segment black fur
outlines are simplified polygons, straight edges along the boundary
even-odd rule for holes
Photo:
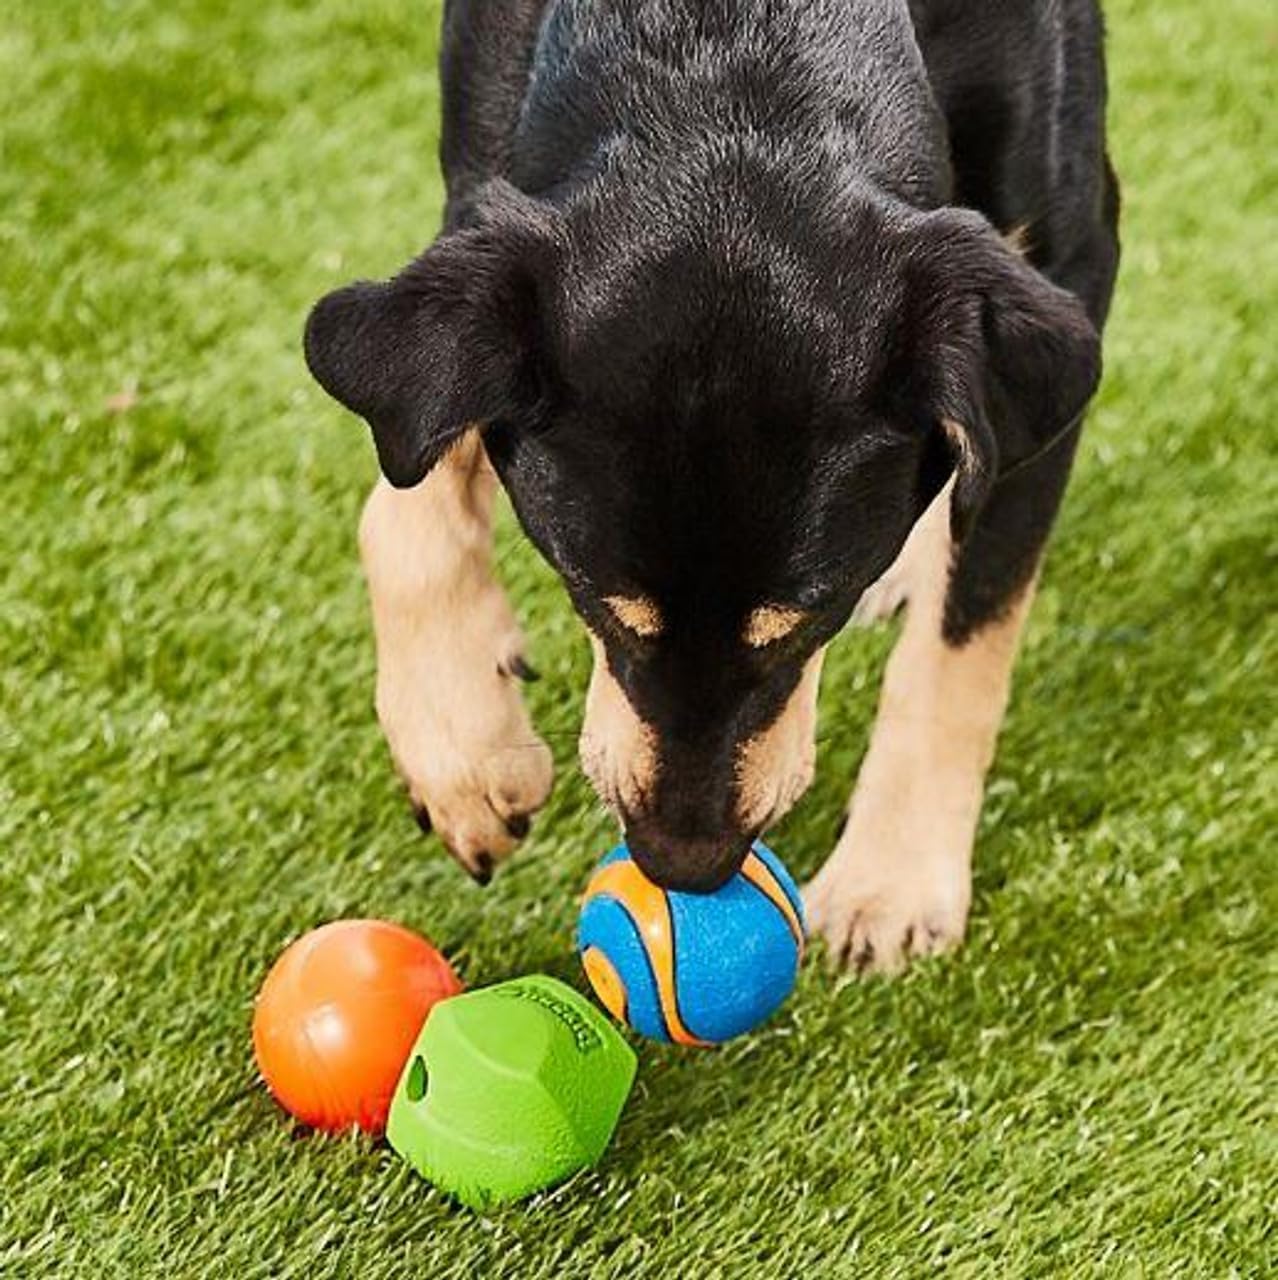
[[[449,192],[444,234],[391,283],[353,286],[321,301],[307,326],[307,358],[320,383],[371,423],[385,475],[396,485],[415,484],[470,421],[485,422],[485,444],[529,536],[565,580],[577,609],[605,644],[611,669],[659,739],[660,773],[642,813],[626,816],[637,855],[666,883],[707,886],[731,874],[753,835],[735,821],[735,765],[740,744],[779,714],[808,656],[844,625],[858,597],[893,561],[913,523],[957,466],[954,530],[960,541],[945,631],[958,644],[1002,610],[1033,571],[1063,492],[1080,418],[1100,376],[1099,340],[1117,264],[1117,190],[1105,157],[1102,31],[1095,0],[450,0],[445,17],[443,157]],[[802,607],[808,619],[791,637],[758,652],[741,643],[745,617],[765,602]],[[667,624],[661,638],[644,641],[616,623],[602,598],[641,593],[656,600]],[[1024,261],[998,235],[1024,227],[1030,250]]]

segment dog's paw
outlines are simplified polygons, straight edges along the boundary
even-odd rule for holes
[[[376,708],[396,766],[407,787],[414,813],[423,832],[434,830],[465,869],[480,883],[487,883],[497,863],[512,852],[530,829],[531,817],[547,800],[553,783],[552,753],[533,730],[520,691],[520,682],[536,677],[522,655],[522,640],[502,594],[495,588],[470,599],[445,628],[418,635],[392,655],[381,645]]]
[[[852,821],[831,856],[803,892],[809,931],[825,940],[831,967],[849,969],[859,974],[892,974],[901,972],[912,959],[952,950],[963,941],[970,902],[970,837],[955,831],[959,847],[944,844],[944,832],[935,832],[930,839],[923,831],[879,826],[876,831]]]
[[[428,754],[405,755],[392,746],[397,768],[408,789],[415,819],[423,833],[437,833],[450,852],[477,883],[488,884],[498,863],[506,858],[529,833],[532,817],[549,796],[553,779],[551,756],[546,745],[529,732],[528,736],[505,744],[494,742],[471,745],[471,756],[456,748],[427,747]]]

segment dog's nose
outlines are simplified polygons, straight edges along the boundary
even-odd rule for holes
[[[712,892],[728,881],[740,868],[753,843],[749,833],[732,831],[710,836],[688,836],[673,834],[648,821],[640,819],[629,822],[626,831],[627,843],[634,861],[649,879],[666,889],[704,893]]]

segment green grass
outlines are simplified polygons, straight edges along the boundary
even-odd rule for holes
[[[302,369],[298,336],[306,305],[332,282],[392,270],[430,237],[438,215],[436,3],[181,0],[7,5],[0,39],[0,916],[0,1273],[10,1276],[892,1275],[1263,1275],[1276,1265],[1275,737],[1276,249],[1275,13],[1263,0],[1111,2],[1114,151],[1126,188],[1125,265],[1108,345],[1108,373],[1045,576],[983,825],[969,946],[894,983],[836,982],[811,963],[786,1011],[761,1033],[709,1056],[642,1047],[639,1086],[604,1165],[547,1196],[481,1219],[452,1207],[374,1143],[297,1135],[255,1081],[247,1031],[255,986],[284,942],[317,922],[350,913],[396,916],[434,937],[475,984],[538,968],[577,981],[571,943],[575,893],[610,833],[575,766],[573,743],[588,657],[561,591],[504,519],[501,562],[545,675],[533,708],[559,757],[558,789],[528,848],[486,892],[471,885],[409,822],[371,712],[372,651],[352,532],[374,463],[366,432],[323,398]],[[808,875],[829,847],[872,712],[874,683],[889,634],[844,638],[828,666],[819,781],[776,840],[796,870]]]

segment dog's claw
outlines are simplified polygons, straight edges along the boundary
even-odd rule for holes
[[[514,677],[526,683],[532,683],[541,679],[540,673],[521,655],[515,655],[506,665],[504,673]]]

